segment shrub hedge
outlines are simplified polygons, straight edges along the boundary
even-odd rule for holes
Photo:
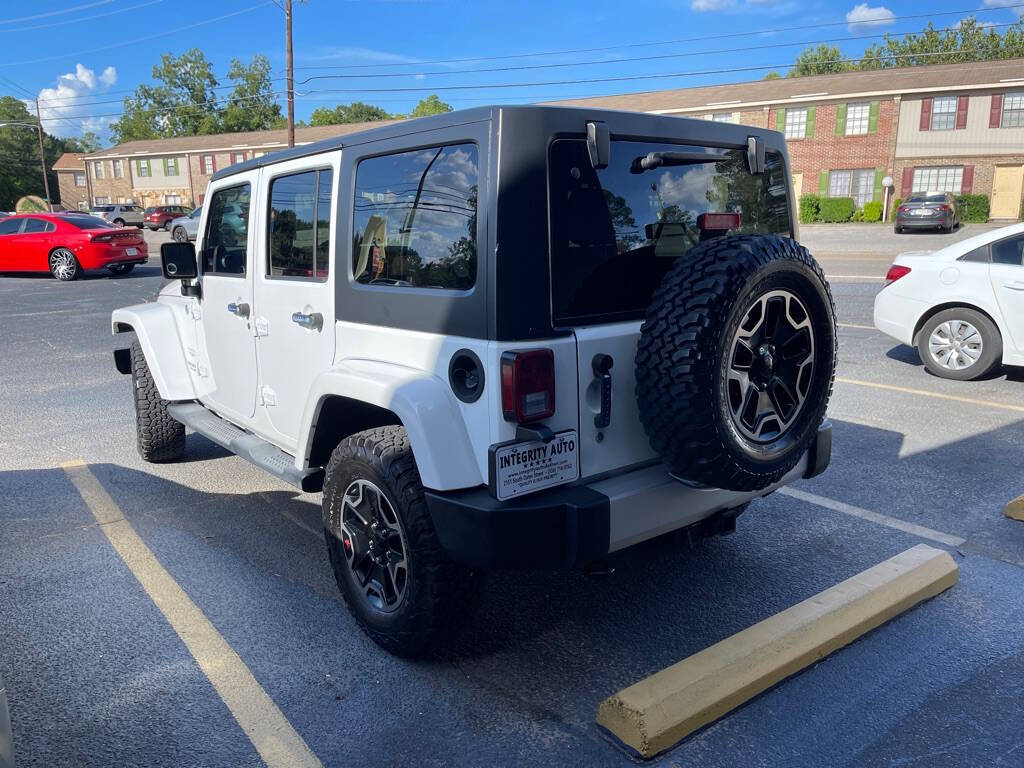
[[[856,206],[852,197],[828,197],[820,199],[819,208],[819,213],[820,221],[830,223],[846,222],[851,220],[856,210]]]
[[[881,221],[882,213],[882,202],[869,201],[863,206],[861,220],[867,222],[876,222]]]
[[[956,198],[960,211],[960,215],[961,221],[979,223],[987,222],[989,217],[989,200],[985,195],[977,194],[970,194],[966,195],[960,195]]]
[[[810,223],[819,221],[819,216],[820,198],[816,195],[810,194],[806,194],[800,197],[799,206],[799,218],[801,223]]]

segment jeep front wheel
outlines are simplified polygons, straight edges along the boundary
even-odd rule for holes
[[[167,408],[167,401],[161,398],[151,374],[140,344],[135,340],[130,350],[132,391],[136,417],[137,447],[140,455],[146,462],[167,462],[179,459],[184,453],[186,437],[184,425],[172,418]]]
[[[637,395],[640,417],[651,443],[675,476],[695,483],[739,491],[759,490],[779,482],[801,460],[825,415],[834,377],[836,342],[834,303],[823,272],[807,250],[787,237],[746,235],[714,239],[698,245],[672,267],[655,293],[642,327],[636,360]]]
[[[323,493],[323,523],[330,562],[347,607],[362,629],[381,647],[398,656],[420,656],[431,647],[445,628],[452,626],[455,615],[468,606],[465,599],[474,591],[477,575],[449,559],[439,543],[427,506],[406,431],[401,426],[386,426],[360,432],[344,440],[333,452],[326,471]]]

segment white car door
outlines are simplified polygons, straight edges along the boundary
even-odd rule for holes
[[[206,206],[207,211],[197,249],[201,279],[202,295],[192,313],[197,320],[200,343],[198,372],[201,379],[201,400],[215,412],[243,426],[250,422],[255,412],[257,377],[255,342],[252,311],[253,295],[252,256],[255,242],[253,209],[258,170],[223,178],[211,189]]]
[[[993,290],[1011,339],[1003,339],[1004,347],[1012,346],[1018,353],[1024,353],[1024,266],[1022,262],[1024,251],[1024,234],[1017,234],[991,244],[991,263],[989,269],[989,274]]]
[[[343,265],[335,264],[335,190],[340,160],[340,151],[265,167],[259,210],[258,245],[259,267],[255,276],[255,326],[260,374],[258,400],[275,435],[275,442],[285,449],[295,451],[304,410],[313,379],[332,365],[335,348],[335,296],[333,280]]]

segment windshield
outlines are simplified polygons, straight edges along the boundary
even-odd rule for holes
[[[937,193],[939,194],[918,195],[914,195],[907,200],[908,203],[943,202],[946,202],[946,197],[944,193]]]
[[[673,263],[704,239],[735,233],[792,234],[785,168],[781,155],[772,151],[766,154],[766,173],[758,175],[749,174],[745,150],[726,150],[653,142],[612,141],[609,166],[596,172],[590,163],[585,140],[562,139],[552,143],[550,168],[552,253],[551,258],[553,315],[556,325],[641,318],[653,292]],[[739,213],[739,227],[731,230],[701,230],[699,217],[706,213]],[[686,153],[686,161],[658,164],[646,171],[636,161],[654,152]]]
[[[83,230],[116,228],[113,224],[97,217],[88,216],[79,214],[77,215],[64,217],[64,221],[79,229]]]

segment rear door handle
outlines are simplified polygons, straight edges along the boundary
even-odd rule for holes
[[[227,311],[237,316],[247,318],[250,313],[250,308],[248,303],[236,303],[232,302],[227,305]]]
[[[323,317],[321,313],[310,313],[294,312],[291,317],[293,322],[304,328],[317,331],[321,331],[323,326]]]

